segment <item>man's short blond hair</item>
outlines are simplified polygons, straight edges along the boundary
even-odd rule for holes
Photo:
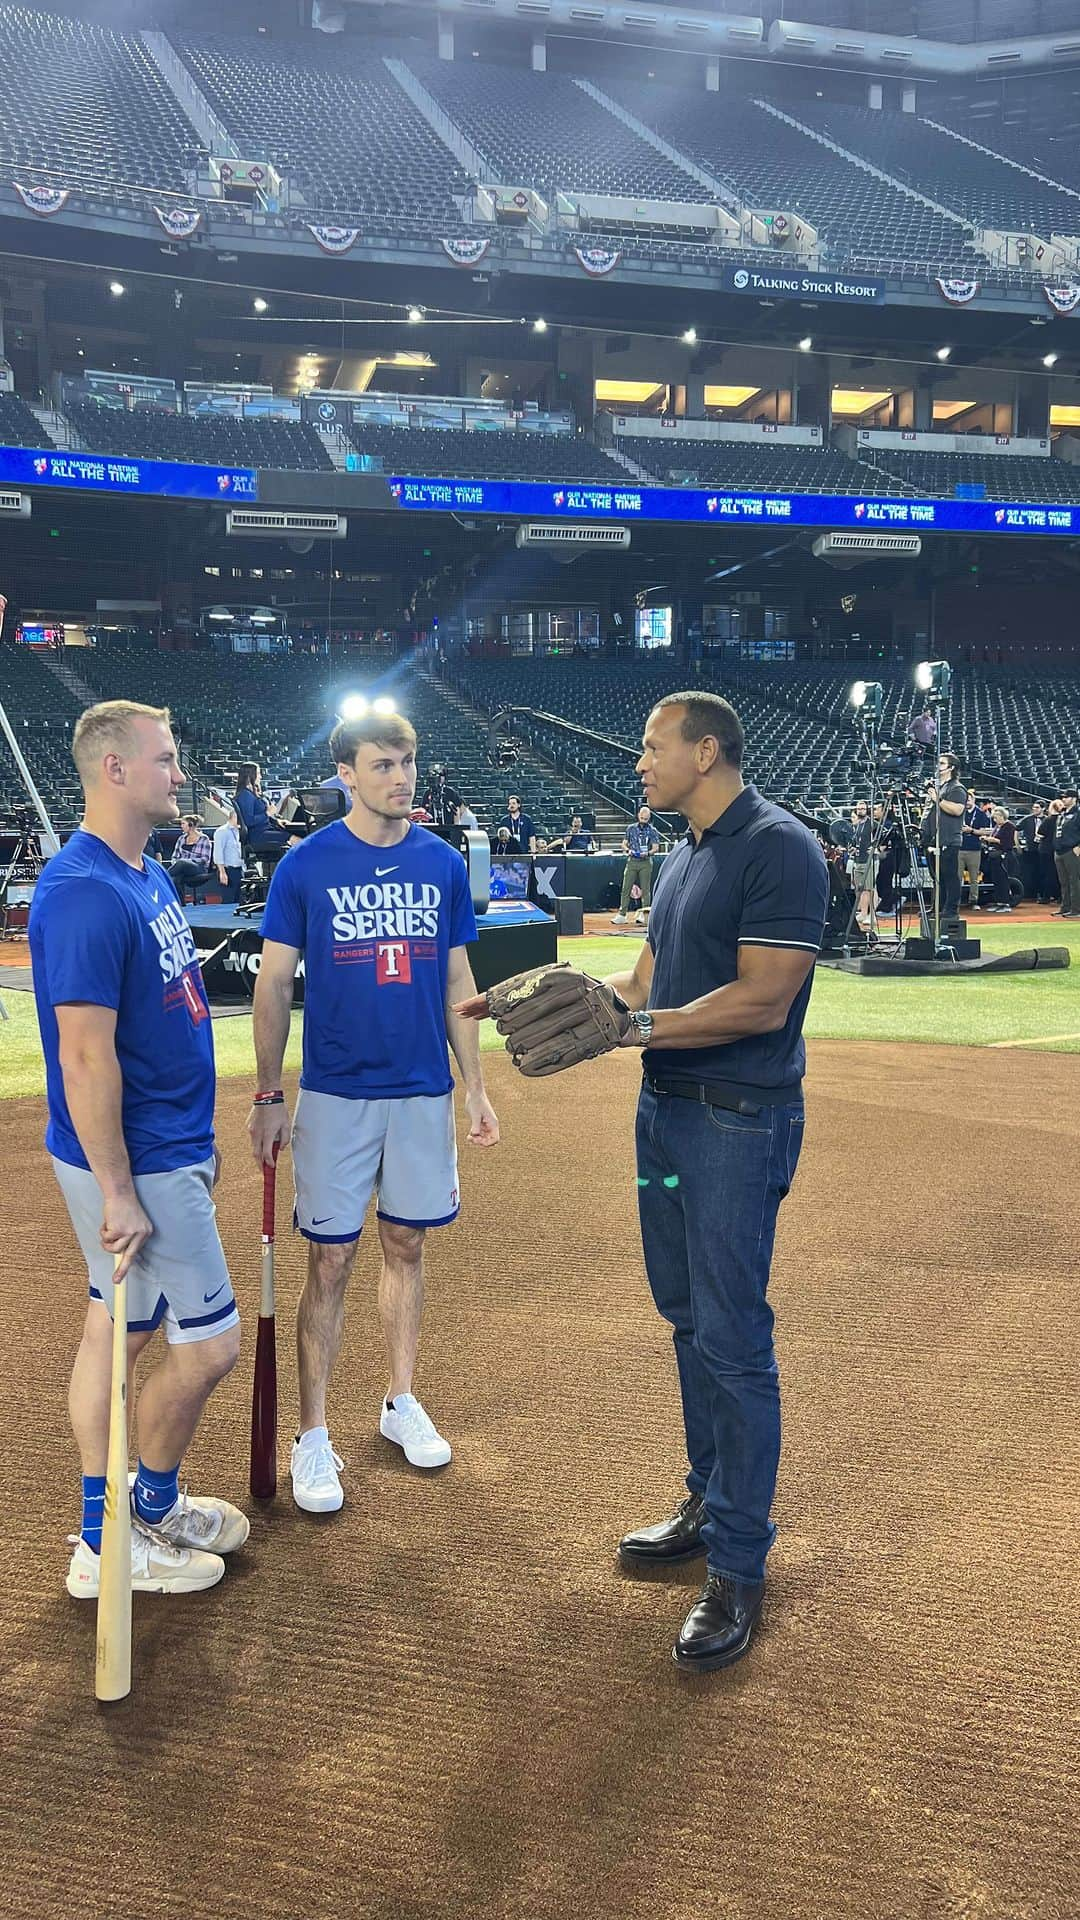
[[[133,751],[136,745],[135,722],[140,719],[148,719],[166,726],[171,726],[170,710],[122,699],[103,702],[84,710],[76,724],[72,741],[72,752],[77,771],[84,786],[95,776],[105,754],[112,752],[122,755]]]

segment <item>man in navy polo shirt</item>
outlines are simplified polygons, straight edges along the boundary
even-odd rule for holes
[[[631,972],[608,979],[634,1012],[629,1042],[643,1046],[644,1081],[637,1116],[638,1196],[646,1268],[657,1308],[673,1327],[689,1459],[688,1496],[673,1517],[625,1536],[619,1550],[627,1566],[653,1566],[706,1554],[707,1583],[679,1632],[672,1654],[680,1665],[700,1671],[728,1665],[745,1653],[762,1605],[766,1557],[776,1533],[770,1515],[780,1453],[780,1399],[767,1289],[778,1208],[793,1180],[802,1140],[803,1023],[828,904],[827,868],[819,843],[794,818],[742,783],[743,729],[733,707],[716,695],[693,691],[664,698],[648,717],[638,769],[651,807],[685,814],[690,831],[668,856],[658,881],[647,939]]]

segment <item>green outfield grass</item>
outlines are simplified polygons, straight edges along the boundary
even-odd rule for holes
[[[1052,921],[1015,925],[1006,918],[976,928],[985,951],[1004,952],[1032,946],[1068,945],[1073,957],[1069,971],[950,979],[864,980],[819,967],[806,1025],[807,1038],[873,1039],[978,1046],[1011,1041],[1030,1041],[1045,1051],[1080,1052],[1080,926]],[[40,1094],[45,1084],[32,997],[25,992],[3,992],[8,1021],[0,1021],[0,1098]],[[589,937],[560,942],[561,956],[600,976],[631,967],[637,944],[631,938]],[[253,1056],[249,1016],[216,1021],[214,1031],[219,1075],[223,1078],[253,1074]],[[300,1022],[295,1015],[285,1065],[298,1068],[300,1057]],[[501,1047],[500,1037],[488,1025],[482,1034],[485,1050]]]

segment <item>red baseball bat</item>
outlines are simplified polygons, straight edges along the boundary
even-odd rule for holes
[[[264,1165],[261,1296],[254,1373],[251,1430],[250,1488],[253,1498],[268,1500],[275,1496],[277,1481],[277,1388],[276,1365],[274,1248],[277,1150],[275,1146],[275,1164]]]

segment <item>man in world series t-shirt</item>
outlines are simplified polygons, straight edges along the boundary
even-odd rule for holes
[[[256,1159],[266,1165],[291,1134],[280,1082],[297,962],[303,954],[305,978],[301,1088],[291,1131],[298,1228],[309,1242],[308,1277],[297,1314],[301,1422],[291,1461],[294,1499],[305,1511],[330,1512],[342,1506],[341,1461],[329,1442],[326,1392],[342,1334],[345,1292],[370,1198],[375,1191],[382,1257],[379,1303],[389,1362],[389,1383],[379,1428],[419,1468],[446,1465],[452,1453],[412,1391],[423,1296],[422,1249],[427,1229],[454,1221],[459,1200],[449,1041],[463,1074],[470,1143],[486,1148],[498,1141],[498,1123],[484,1091],[476,1025],[448,1011],[474,991],[466,946],[477,937],[467,870],[459,852],[409,818],[416,785],[416,734],[401,715],[372,715],[336,727],[330,748],[353,799],[350,813],[289,852],[275,871],[263,919],[264,944],[255,1001],[258,1088],[249,1125]]]

